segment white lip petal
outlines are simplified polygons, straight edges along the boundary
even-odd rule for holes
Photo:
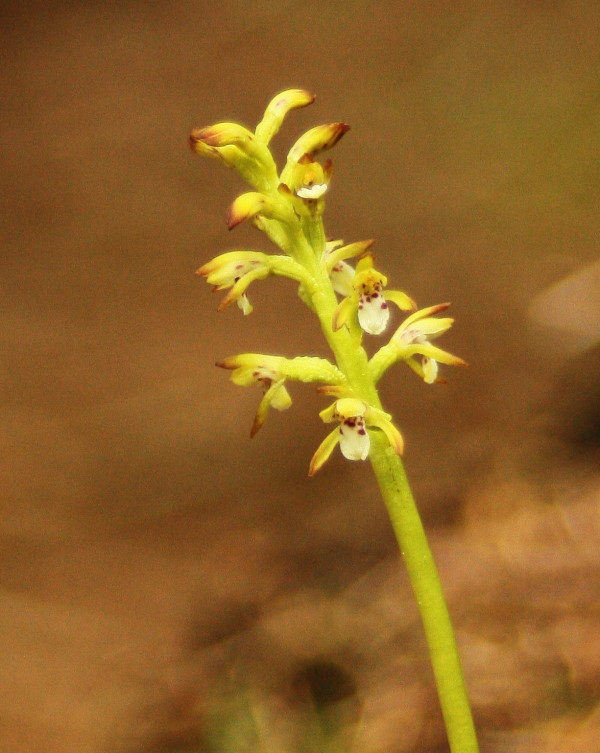
[[[352,419],[346,419],[340,426],[340,449],[344,457],[350,460],[365,460],[368,456],[370,448],[370,440],[364,424],[362,417],[356,417]]]
[[[248,299],[246,293],[244,293],[237,299],[237,304],[240,309],[244,315],[248,315],[252,312],[253,308]]]
[[[328,188],[327,184],[315,184],[311,186],[306,186],[302,187],[296,191],[296,195],[301,198],[306,199],[317,199],[324,195]]]
[[[358,311],[358,317],[361,328],[367,333],[377,335],[382,333],[385,329],[389,320],[389,309],[383,295],[377,293],[376,296],[367,298],[363,296],[360,297]]]
[[[344,261],[340,261],[335,264],[331,270],[330,276],[335,292],[346,297],[351,296],[353,292],[353,287],[352,283],[355,275],[355,271],[349,264]]]
[[[283,384],[274,392],[274,393],[270,403],[273,408],[279,411],[283,411],[287,409],[291,406],[292,400],[287,390]]]
[[[422,364],[424,377],[424,381],[428,384],[432,384],[436,381],[438,372],[438,362],[434,359],[423,356],[422,360]]]

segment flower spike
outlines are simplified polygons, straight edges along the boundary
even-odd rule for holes
[[[450,749],[474,753],[478,748],[451,623],[419,515],[400,459],[405,443],[391,416],[382,410],[376,385],[388,366],[402,360],[427,383],[444,381],[438,377],[439,363],[463,365],[463,360],[438,348],[431,342],[450,328],[453,319],[440,315],[450,304],[442,304],[415,311],[415,302],[401,290],[387,290],[387,278],[375,266],[370,250],[373,240],[344,245],[343,241],[328,241],[321,218],[330,188],[332,165],[330,159],[321,164],[319,154],[333,147],[350,128],[342,122],[327,123],[308,130],[290,148],[284,168],[279,174],[268,146],[290,111],[309,105],[315,97],[304,89],[289,89],[272,98],[254,132],[234,123],[225,122],[193,131],[190,141],[193,150],[236,169],[252,188],[235,199],[226,216],[229,230],[248,219],[279,249],[274,255],[251,251],[231,251],[216,257],[198,270],[216,290],[227,290],[220,309],[235,301],[245,314],[253,310],[245,294],[251,282],[272,275],[283,275],[297,281],[298,297],[316,317],[336,362],[316,357],[288,358],[251,352],[223,359],[216,365],[229,371],[231,380],[238,385],[259,385],[261,394],[250,432],[252,437],[260,430],[271,410],[285,411],[293,404],[287,387],[290,380],[317,383],[330,404],[318,415],[328,427],[309,464],[309,476],[315,475],[338,446],[342,456],[351,461],[370,461],[396,534],[424,624]],[[388,342],[370,358],[362,346],[363,332],[379,335],[389,326],[390,303],[409,313]]]

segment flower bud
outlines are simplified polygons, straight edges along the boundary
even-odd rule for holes
[[[262,120],[258,125],[255,132],[256,138],[264,144],[268,144],[273,137],[279,130],[284,119],[289,111],[306,106],[312,103],[315,99],[314,95],[307,91],[302,89],[291,89],[282,92],[272,99],[266,109]]]
[[[343,123],[331,123],[325,125],[317,126],[309,130],[299,138],[289,152],[287,159],[288,162],[299,162],[302,157],[306,154],[312,156],[320,152],[328,149],[334,146],[351,127]]]
[[[202,128],[193,130],[189,139],[190,146],[195,153],[213,158],[219,159],[229,167],[235,168],[240,174],[252,187],[262,190],[269,190],[277,185],[277,171],[275,163],[271,154],[267,147],[256,138],[249,130],[238,124],[225,122]]]
[[[277,220],[284,224],[297,224],[297,218],[290,204],[286,201],[270,197],[258,192],[249,192],[239,196],[229,208],[226,217],[228,229],[232,229],[245,220],[250,219],[258,215]]]
[[[242,146],[254,140],[254,135],[246,128],[236,123],[223,122],[198,129],[194,129],[190,137],[190,142],[200,142],[212,147],[220,147],[232,144]]]

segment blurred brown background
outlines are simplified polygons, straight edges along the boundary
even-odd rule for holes
[[[0,749],[9,753],[109,753],[348,750],[375,753],[446,750],[421,629],[391,533],[367,465],[346,463],[337,455],[312,481],[305,478],[309,459],[326,431],[316,414],[325,404],[310,387],[292,385],[293,410],[272,416],[252,443],[247,436],[259,394],[234,387],[212,363],[220,357],[246,351],[326,355],[315,323],[287,281],[272,280],[252,286],[253,315],[216,311],[217,300],[193,273],[200,264],[229,247],[269,248],[252,226],[226,233],[223,210],[244,187],[233,172],[190,154],[186,142],[191,127],[232,119],[254,127],[271,95],[297,85],[317,93],[315,105],[291,114],[273,146],[280,160],[299,133],[317,123],[342,120],[353,127],[332,153],[336,169],[326,217],[328,235],[350,241],[375,237],[378,266],[423,306],[451,299],[457,323],[442,344],[470,361],[470,369],[451,371],[448,385],[425,386],[406,368],[386,374],[383,395],[407,439],[406,463],[434,546],[454,616],[482,744],[488,753],[600,752],[599,540],[600,288],[598,261],[600,177],[600,6],[595,2],[361,2],[99,2],[4,4],[2,11],[2,361],[2,529],[0,547]]]

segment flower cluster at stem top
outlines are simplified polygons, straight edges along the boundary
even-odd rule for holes
[[[285,383],[294,380],[321,384],[320,392],[335,397],[335,401],[319,414],[323,421],[336,423],[335,429],[324,439],[311,460],[309,474],[313,475],[325,462],[338,444],[343,455],[350,460],[367,459],[370,451],[370,432],[381,431],[396,454],[403,454],[403,438],[388,414],[364,396],[365,385],[371,389],[394,362],[403,361],[428,384],[443,381],[438,375],[439,364],[464,365],[465,361],[433,345],[431,341],[451,328],[452,318],[435,316],[449,307],[447,303],[416,310],[416,303],[404,292],[387,288],[387,277],[376,269],[370,240],[346,244],[342,241],[326,241],[322,219],[332,174],[332,161],[321,164],[315,157],[334,146],[350,128],[345,123],[330,123],[310,129],[297,140],[288,153],[285,167],[279,172],[268,146],[289,111],[311,104],[315,96],[299,88],[279,93],[270,103],[254,132],[236,123],[224,122],[191,131],[190,146],[194,152],[220,161],[236,170],[252,189],[236,198],[226,213],[229,230],[247,219],[264,232],[281,253],[272,254],[240,248],[216,256],[197,270],[216,291],[227,291],[219,306],[219,310],[235,302],[245,316],[254,310],[246,293],[252,282],[277,274],[297,281],[299,298],[317,315],[338,363],[319,358],[303,357],[291,358],[249,353],[227,358],[216,364],[231,371],[232,382],[241,385],[259,384],[263,393],[251,430],[252,437],[263,424],[271,407],[281,412],[293,404]],[[403,312],[410,312],[388,341],[368,361],[362,346],[363,333],[380,336],[390,323],[390,302]],[[348,366],[348,350],[367,362],[359,379]]]

